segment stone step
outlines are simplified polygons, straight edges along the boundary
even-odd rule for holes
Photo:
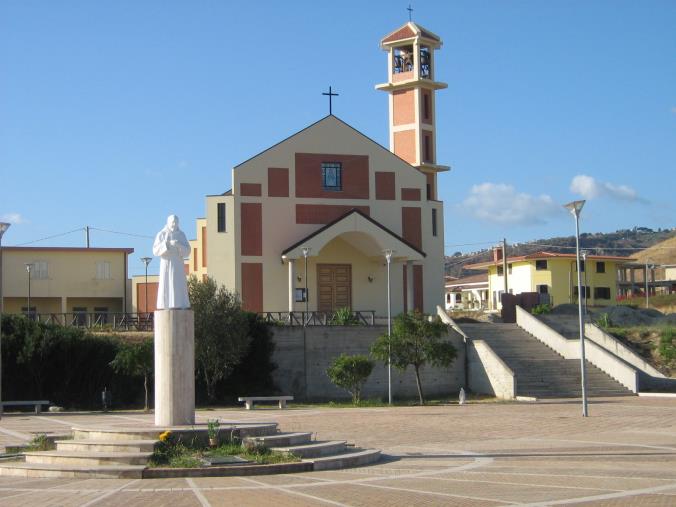
[[[250,437],[245,437],[244,442],[255,442],[265,446],[266,447],[288,447],[308,443],[311,441],[312,433],[308,432],[299,432],[295,433],[281,433],[274,435]]]
[[[354,450],[340,454],[317,458],[313,459],[314,467],[314,471],[328,470],[332,470],[355,467],[368,465],[378,462],[381,457],[381,451],[374,449],[368,449],[366,450]]]
[[[49,464],[58,465],[83,466],[129,465],[146,465],[149,459],[152,455],[152,452],[84,452],[62,451],[37,451],[24,453],[26,464]]]
[[[20,462],[2,462],[0,465],[0,476],[7,476],[29,477],[50,478],[121,478],[138,479],[142,478],[143,471],[146,467],[142,465],[122,465],[84,466],[53,464],[27,463],[22,461]]]
[[[323,442],[315,442],[310,444],[304,445],[277,447],[271,447],[271,450],[279,452],[292,454],[301,458],[312,458],[326,456],[335,454],[345,451],[347,441],[325,441]]]
[[[63,451],[80,452],[84,451],[91,452],[152,452],[158,440],[99,440],[84,439],[80,440],[59,440],[55,441],[56,445],[58,451]]]
[[[183,435],[189,438],[193,434],[206,432],[207,424],[197,424],[192,426],[185,426],[158,428],[151,427],[109,428],[101,428],[73,427],[73,436],[75,440],[157,440],[163,431],[170,431],[177,435]],[[240,437],[269,435],[277,433],[277,423],[220,424],[219,433],[227,436],[234,430]]]

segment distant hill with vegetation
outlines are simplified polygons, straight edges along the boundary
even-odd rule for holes
[[[609,233],[581,233],[580,238],[580,247],[589,250],[594,254],[607,255],[614,255],[641,258],[640,251],[652,247],[658,243],[676,238],[676,228],[655,230],[645,227],[635,227],[631,229],[624,229]],[[575,251],[575,237],[571,236],[542,239],[522,243],[508,244],[507,249],[508,256],[518,256],[543,251],[571,253]],[[479,273],[479,271],[468,270],[464,267],[469,264],[488,261],[492,259],[492,247],[478,251],[465,254],[458,252],[445,258],[445,272],[447,276],[461,277]],[[661,248],[660,259],[652,262],[664,262],[661,260],[671,258],[676,252],[669,250],[669,254],[664,254]],[[666,245],[674,244],[670,240]]]

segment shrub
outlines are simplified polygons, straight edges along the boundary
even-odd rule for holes
[[[374,364],[367,356],[361,355],[357,355],[349,356],[342,353],[327,370],[327,374],[332,382],[337,386],[346,390],[352,395],[353,404],[358,404],[363,386],[373,370]]]
[[[674,339],[676,334],[673,327],[665,327],[660,336],[659,351],[660,355],[669,366],[673,368],[676,364],[676,344],[674,344]]]
[[[597,320],[597,324],[601,327],[605,329],[612,327],[612,323],[610,317],[608,313],[601,313],[598,318]]]
[[[341,307],[336,310],[333,317],[333,321],[335,325],[346,326],[357,325],[358,323],[350,308],[346,307]]]
[[[549,314],[552,310],[552,309],[551,305],[547,304],[538,304],[532,308],[531,313],[534,315]]]

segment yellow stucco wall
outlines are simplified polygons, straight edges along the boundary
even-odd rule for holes
[[[554,305],[574,302],[578,299],[572,295],[571,288],[577,286],[577,273],[574,259],[568,258],[548,258],[547,270],[536,270],[535,260],[531,260],[512,262],[512,274],[508,276],[508,283],[514,294],[525,292],[537,292],[537,285],[547,285]],[[588,304],[602,306],[613,304],[617,295],[617,261],[606,260],[602,259],[591,259],[587,260],[586,284],[589,288]],[[493,306],[493,292],[504,290],[504,280],[502,276],[497,276],[497,266],[489,266],[489,291],[492,309],[499,309],[501,305]],[[594,297],[595,287],[608,287],[610,291],[610,299],[600,299]],[[597,260],[605,263],[605,273],[597,273],[596,266]],[[585,285],[585,273],[583,272],[583,285]]]
[[[118,249],[62,249],[40,248],[10,248],[3,248],[3,264],[2,291],[5,311],[11,313],[20,311],[21,306],[27,306],[28,284],[28,276],[25,265],[40,262],[47,264],[46,277],[42,277],[34,270],[31,274],[31,306],[35,306],[38,313],[50,313],[71,312],[74,305],[87,307],[89,311],[93,311],[94,306],[107,306],[111,312],[122,312],[125,298],[130,298],[131,294],[126,294],[126,252]],[[97,265],[100,261],[110,263],[109,278],[97,278]]]

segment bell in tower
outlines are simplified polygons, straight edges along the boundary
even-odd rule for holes
[[[386,83],[377,85],[376,89],[389,92],[389,113],[390,151],[417,168],[427,176],[427,199],[437,199],[437,173],[450,170],[449,166],[439,165],[436,158],[435,91],[448,87],[446,83],[434,80],[434,51],[442,47],[442,40],[435,34],[413,22],[410,21],[381,40],[381,48],[388,53],[388,79]]]

